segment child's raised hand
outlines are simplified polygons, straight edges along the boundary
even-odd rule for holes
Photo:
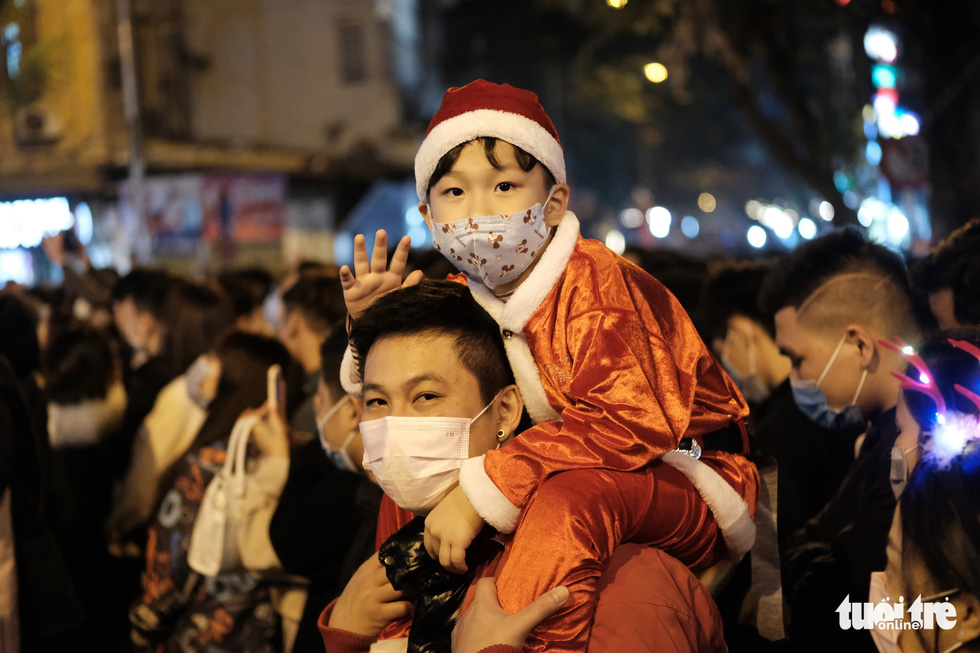
[[[484,520],[473,507],[461,488],[457,486],[429,513],[425,520],[424,545],[429,555],[448,570],[457,573],[466,572],[465,556],[466,550],[484,525]]]
[[[346,265],[340,269],[340,277],[347,309],[352,319],[357,319],[374,299],[392,290],[417,284],[424,277],[420,270],[413,271],[402,283],[402,276],[406,267],[411,240],[407,235],[401,239],[392,257],[390,266],[387,265],[387,233],[378,229],[370,261],[367,254],[365,237],[359,233],[354,240],[354,272]]]

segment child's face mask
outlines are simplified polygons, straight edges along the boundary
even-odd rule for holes
[[[544,211],[556,187],[552,187],[544,204],[536,204],[529,209],[506,215],[481,216],[445,223],[431,225],[434,245],[457,269],[492,289],[516,279],[536,260],[549,235],[549,228],[545,223]]]

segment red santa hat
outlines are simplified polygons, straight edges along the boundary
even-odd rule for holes
[[[491,137],[500,139],[518,147],[530,154],[548,169],[558,183],[565,183],[566,177],[563,150],[555,127],[534,93],[505,84],[497,84],[480,79],[461,87],[452,87],[445,93],[440,108],[433,117],[415,159],[415,169],[418,197],[425,202],[430,179],[441,157],[456,146],[481,137]]]

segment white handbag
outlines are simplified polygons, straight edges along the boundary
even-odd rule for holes
[[[241,557],[236,537],[239,509],[246,487],[245,461],[247,446],[252,429],[258,420],[257,416],[251,415],[237,419],[228,442],[226,459],[222,468],[209,484],[203,496],[195,521],[188,551],[188,565],[195,571],[207,576],[214,576],[242,569]]]

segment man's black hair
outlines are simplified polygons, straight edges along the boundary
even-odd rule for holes
[[[699,326],[703,339],[708,342],[715,338],[724,338],[727,332],[729,319],[735,315],[741,315],[760,325],[770,336],[774,337],[773,317],[762,312],[758,306],[758,297],[765,278],[771,268],[768,263],[744,261],[728,263],[714,271],[705,282],[701,292],[699,311]]]
[[[340,382],[340,371],[343,358],[348,345],[348,338],[344,321],[338,321],[333,326],[330,334],[320,346],[321,362],[321,379],[329,389],[333,398],[338,399],[346,394]]]
[[[320,333],[326,334],[335,322],[346,317],[346,307],[343,296],[343,291],[338,277],[317,273],[308,273],[301,276],[283,295],[282,300],[284,308],[287,313],[298,310],[312,329]]]
[[[976,325],[980,324],[980,254],[980,218],[974,218],[948,236],[937,248],[934,252],[913,267],[913,276],[915,284],[929,294],[948,288],[953,292],[954,314],[958,322],[965,324]]]
[[[417,285],[393,291],[374,301],[354,323],[350,335],[351,344],[356,351],[356,361],[361,371],[372,347],[377,341],[387,337],[428,334],[445,335],[455,338],[455,350],[464,367],[477,378],[483,402],[489,403],[502,388],[514,383],[498,325],[473,298],[466,287],[455,282],[423,280]]]
[[[468,141],[454,147],[440,158],[430,178],[426,193],[427,197],[432,187],[444,176],[450,172],[456,163],[462,151],[472,141]],[[487,160],[494,168],[499,170],[503,168],[496,154],[497,138],[489,137],[481,137],[473,140],[482,142],[484,146],[484,152]],[[536,158],[516,145],[506,143],[513,148],[518,165],[523,171],[528,172],[541,163]],[[555,185],[555,179],[552,173],[542,164],[544,170],[547,189]]]
[[[798,246],[782,263],[774,267],[763,284],[759,298],[759,307],[766,314],[772,315],[787,307],[799,308],[818,288],[831,279],[841,274],[852,272],[865,272],[882,276],[895,284],[899,290],[910,296],[907,269],[901,256],[884,246],[869,241],[861,230],[849,226]]]
[[[112,298],[113,304],[130,298],[138,310],[148,313],[158,320],[164,320],[167,297],[173,283],[173,278],[166,272],[162,270],[146,268],[141,268],[132,271],[120,279],[112,291]]]

